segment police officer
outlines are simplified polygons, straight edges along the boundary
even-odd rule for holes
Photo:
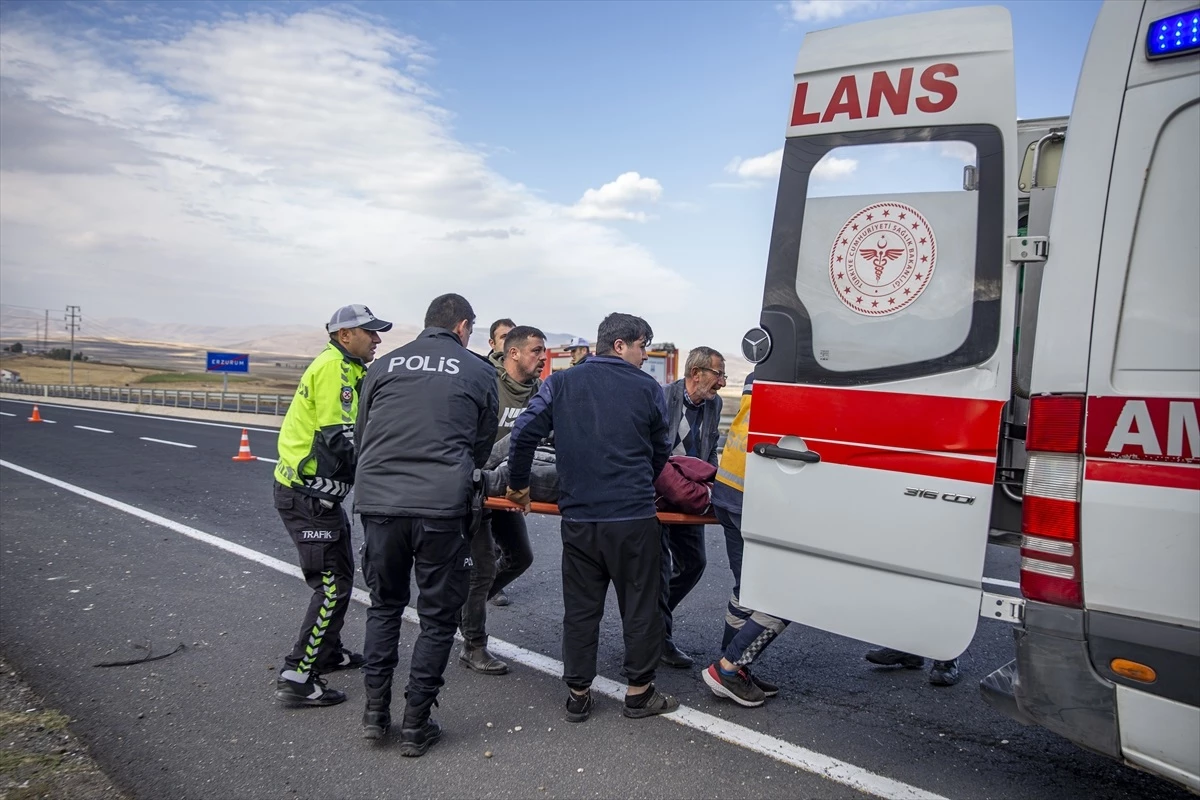
[[[362,735],[369,739],[381,739],[390,727],[391,688],[403,611],[410,598],[410,573],[415,571],[421,629],[413,645],[399,749],[402,756],[422,756],[441,736],[441,728],[430,716],[452,648],[458,613],[467,596],[472,562],[469,539],[481,499],[479,471],[487,460],[498,425],[497,383],[494,366],[466,348],[476,316],[467,300],[455,293],[436,297],[426,313],[424,330],[414,341],[387,354],[367,373],[358,414],[359,454],[356,476],[355,511],[361,515],[364,528],[363,572],[372,598],[367,614],[364,677],[366,696]]]
[[[299,636],[276,683],[275,698],[288,705],[327,706],[345,701],[345,693],[327,688],[319,674],[335,670],[360,668],[364,657],[344,649],[339,638],[351,594],[354,571],[349,520],[341,505],[354,479],[354,429],[360,385],[380,339],[379,333],[391,330],[392,323],[376,318],[364,304],[338,308],[326,327],[331,341],[303,373],[278,435],[279,460],[274,471],[274,504],[297,548],[303,576],[313,591]]]

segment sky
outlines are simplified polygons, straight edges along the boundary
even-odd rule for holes
[[[74,303],[90,318],[125,317],[194,324],[323,324],[336,306],[361,301],[383,318],[419,325],[431,298],[454,290],[472,301],[481,328],[502,315],[550,331],[594,338],[598,322],[610,311],[634,312],[649,320],[659,340],[736,352],[742,332],[757,324],[783,138],[794,89],[793,68],[805,32],[880,17],[974,3],[855,0],[793,0],[789,2],[372,2],[368,3],[68,2],[0,2],[0,292],[5,304],[57,310]],[[1018,114],[1023,118],[1068,114],[1098,1],[1009,1],[1015,39]],[[865,170],[831,152],[822,180],[833,194],[852,191]]]

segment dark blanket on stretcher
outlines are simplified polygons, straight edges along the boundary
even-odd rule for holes
[[[557,503],[559,498],[559,488],[554,449],[548,446],[539,446],[535,452],[531,471],[530,498],[533,502]],[[509,473],[507,459],[511,437],[506,436],[495,444],[483,470],[483,477],[486,495],[490,497],[504,497],[507,489]]]

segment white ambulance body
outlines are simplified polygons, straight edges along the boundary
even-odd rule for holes
[[[1080,744],[1200,791],[1200,182],[1200,12],[1195,1],[1107,2],[1096,19],[1070,119],[1017,122],[1010,17],[1003,7],[975,7],[891,18],[807,34],[800,52],[767,267],[761,325],[747,334],[742,351],[756,363],[744,513],[743,602],[806,625],[938,659],[954,658],[968,648],[981,615],[1015,621],[1016,659],[982,681],[984,698],[1018,720],[1047,727]],[[1022,598],[1008,600],[985,593],[981,577],[989,536],[1020,541]],[[879,191],[837,196],[829,180],[866,167],[879,176]],[[953,183],[938,173],[937,155],[949,155]]]

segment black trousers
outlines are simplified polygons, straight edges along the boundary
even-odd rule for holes
[[[664,637],[668,642],[673,640],[673,611],[697,584],[703,575],[707,562],[704,537],[704,525],[662,525],[662,581],[659,605],[663,617]]]
[[[524,515],[519,513],[485,509],[479,530],[471,541],[471,553],[474,564],[471,574],[467,599],[461,610],[460,627],[465,642],[472,647],[479,648],[487,645],[488,637],[486,628],[487,602],[490,598],[526,571],[532,563],[533,556]],[[499,560],[495,553],[498,548],[504,552]]]
[[[452,648],[458,613],[466,598],[472,561],[466,533],[468,520],[464,517],[444,519],[364,516],[362,520],[364,528],[363,572],[372,597],[366,623],[364,679],[368,688],[389,684],[399,659],[398,646],[403,612],[410,599],[410,576],[415,573],[418,595],[416,608],[420,619],[420,631],[413,646],[406,694],[410,703],[416,705],[436,697],[444,682],[443,675]]]
[[[470,542],[470,549],[473,566],[470,572],[468,594],[460,611],[459,624],[465,642],[469,647],[479,648],[487,646],[486,615],[486,605],[490,590],[497,573],[497,567],[492,529],[493,511],[485,508],[479,528]]]
[[[274,482],[274,504],[298,551],[299,565],[306,582],[313,590],[297,640],[284,662],[284,668],[302,673],[321,672],[341,660],[342,645],[340,637],[353,586],[354,569],[350,522],[340,504],[325,508],[317,499]]]
[[[487,595],[489,599],[523,574],[533,564],[533,554],[525,518],[521,513],[499,511],[493,514],[491,529],[496,548],[501,554],[498,559],[496,576]]]
[[[563,643],[564,680],[571,688],[580,689],[590,686],[597,673],[596,661],[600,626],[609,584],[614,586],[622,620],[625,654],[622,675],[630,685],[640,686],[653,682],[662,647],[662,615],[659,609],[661,570],[661,529],[656,517],[640,520],[592,523],[561,520],[561,532],[563,544],[562,571],[564,608]]]

